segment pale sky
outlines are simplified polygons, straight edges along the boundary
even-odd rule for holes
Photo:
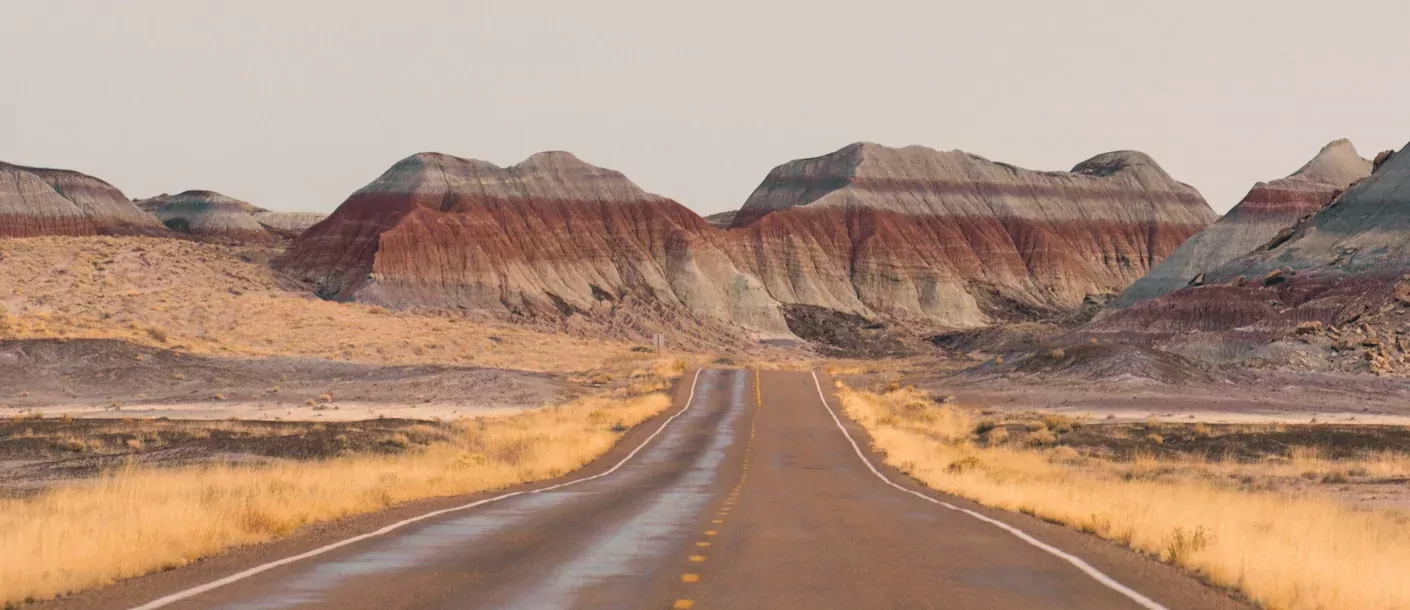
[[[1410,2],[1399,0],[968,1],[914,0],[672,2],[667,0],[313,1],[0,0],[0,161],[75,169],[108,180],[135,198],[202,187],[276,210],[328,211],[405,155],[431,150],[510,165],[539,150],[567,150],[590,162],[622,171],[638,184],[706,214],[738,207],[771,168],[794,158],[818,156],[858,140],[968,151],[1032,169],[1064,170],[1101,151],[1133,148],[1153,155],[1172,175],[1199,188],[1216,210],[1225,211],[1255,182],[1291,173],[1332,138],[1350,137],[1365,157],[1410,142]]]

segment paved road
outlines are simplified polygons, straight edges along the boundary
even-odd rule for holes
[[[555,485],[427,519],[177,599],[168,597],[240,570],[191,578],[168,576],[113,597],[87,600],[94,606],[130,607],[156,599],[148,608],[511,608],[735,608],[1237,608],[1242,606],[1167,567],[1094,539],[1024,517],[979,509],[957,500],[938,496],[948,507],[906,491],[920,489],[885,467],[875,472],[864,459],[877,457],[852,446],[845,428],[865,448],[864,432],[835,418],[821,396],[821,384],[810,373],[708,370],[681,385],[672,418],[654,436],[655,422],[585,474],[596,478],[563,486]],[[1022,529],[1024,537],[980,518],[987,515]],[[614,469],[610,468],[636,446],[642,447]],[[269,565],[267,557],[240,568]]]

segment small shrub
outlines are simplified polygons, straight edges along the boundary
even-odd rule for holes
[[[1057,436],[1045,428],[1042,429],[1033,431],[1027,434],[1024,438],[1027,443],[1035,446],[1050,445],[1057,442]]]
[[[1350,482],[1350,479],[1345,472],[1340,471],[1336,471],[1325,474],[1321,478],[1321,483],[1326,484],[1346,484]]]
[[[984,445],[993,446],[1001,444],[1008,440],[1010,436],[1006,428],[998,427],[989,430],[980,437]]]
[[[1075,427],[1073,421],[1067,417],[1059,415],[1048,415],[1043,418],[1043,422],[1047,428],[1058,434],[1063,434],[1070,433]]]
[[[1158,445],[1163,445],[1164,441],[1164,437],[1156,433],[1152,433],[1148,435],[1147,434],[1146,439],[1151,442]]]
[[[1164,559],[1173,565],[1184,565],[1188,562],[1192,555],[1206,548],[1213,543],[1213,534],[1201,525],[1188,533],[1184,528],[1176,526],[1166,538]]]
[[[1061,360],[1067,357],[1066,351],[1060,348],[1052,349],[1049,355],[1052,360]]]
[[[953,461],[946,467],[946,471],[951,474],[960,475],[977,470],[982,468],[982,461],[976,456],[970,455],[957,460]]]

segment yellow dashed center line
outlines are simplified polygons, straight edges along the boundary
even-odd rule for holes
[[[756,431],[756,422],[751,421],[751,428],[742,464],[742,472],[739,482],[728,495],[722,507],[716,513],[717,518],[712,520],[712,524],[721,525],[731,509],[730,505],[735,504],[747,479],[753,442]],[[755,368],[754,373],[754,383],[756,407],[762,407],[762,388],[759,369]],[[695,604],[693,600],[686,598],[679,598],[674,601],[672,608],[677,610],[692,609]],[[696,573],[684,573],[681,577],[681,583],[699,583],[701,576]],[[707,557],[701,554],[693,554],[688,557],[689,562],[698,564],[706,561]],[[701,549],[711,548],[711,542],[705,541],[696,541],[695,546]],[[718,535],[718,530],[706,530],[702,533],[707,537],[713,537]]]

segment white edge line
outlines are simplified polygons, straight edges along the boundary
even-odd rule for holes
[[[408,525],[450,513],[470,509],[521,495],[550,491],[593,480],[609,475],[621,468],[653,440],[673,421],[691,408],[701,371],[697,368],[685,407],[665,420],[658,429],[610,469],[598,474],[530,491],[521,491],[508,493],[459,506],[434,511],[400,521],[372,532],[352,537],[296,555],[256,566],[220,579],[166,596],[135,607],[130,610],[154,610],[210,591],[282,566],[327,553],[336,549],[388,533]]]
[[[1041,541],[1015,527],[977,512],[954,505],[907,488],[892,481],[876,468],[866,456],[857,443],[848,432],[834,409],[829,405],[815,370],[812,375],[821,401],[858,456],[871,472],[888,485],[898,490],[951,510],[959,512],[1002,529],[1023,541],[1046,552],[1066,561],[1101,584],[1123,595],[1148,610],[1168,610],[1167,608],[1119,582],[1077,557]]]

